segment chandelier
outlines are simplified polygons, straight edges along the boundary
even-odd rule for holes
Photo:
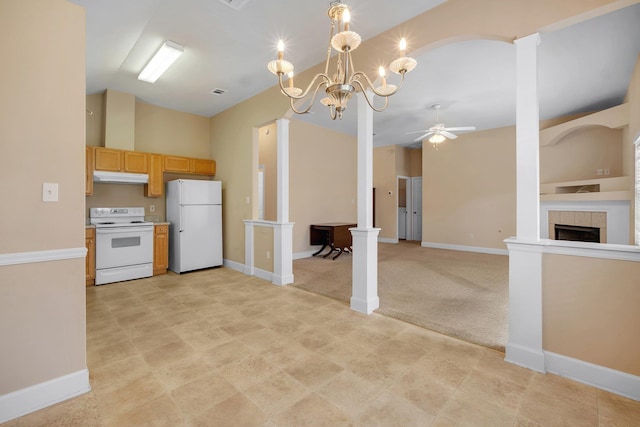
[[[355,71],[351,54],[361,43],[361,36],[349,29],[350,19],[350,11],[348,6],[338,0],[330,3],[328,14],[331,21],[331,28],[324,73],[320,73],[315,76],[304,91],[294,86],[293,79],[294,66],[291,62],[284,60],[284,44],[281,39],[278,43],[278,58],[268,63],[268,69],[278,76],[279,85],[282,93],[290,98],[290,104],[293,111],[298,114],[303,114],[308,112],[313,104],[320,89],[324,88],[327,97],[321,98],[321,103],[329,108],[331,119],[342,118],[343,112],[347,107],[347,103],[357,88],[362,92],[369,107],[378,112],[386,109],[388,105],[388,98],[399,90],[403,83],[405,74],[414,69],[417,64],[417,60],[405,56],[406,48],[406,40],[402,38],[399,45],[400,57],[394,60],[388,67],[391,71],[401,76],[398,86],[387,83],[385,75],[385,68],[380,66],[378,71],[381,84],[376,87],[363,71]],[[368,89],[375,95],[384,98],[384,104],[380,107],[373,106],[373,101],[367,94]],[[339,53],[335,57],[335,73],[330,77],[329,72],[331,61],[332,47]],[[308,101],[308,105],[300,110],[294,105],[297,101],[304,99]],[[288,84],[285,88],[283,80],[285,74],[288,78]],[[312,97],[307,97],[313,89]]]

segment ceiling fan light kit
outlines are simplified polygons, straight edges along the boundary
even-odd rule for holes
[[[280,88],[283,94],[290,98],[290,104],[293,111],[298,114],[305,114],[310,110],[320,89],[324,88],[326,96],[319,101],[328,107],[331,119],[341,118],[349,100],[357,89],[362,92],[369,107],[378,112],[386,109],[388,105],[388,98],[397,92],[403,84],[405,75],[416,67],[417,63],[415,59],[406,56],[406,39],[402,38],[400,42],[400,57],[396,59],[390,64],[389,69],[396,74],[401,76],[399,85],[387,84],[384,67],[380,67],[379,72],[380,85],[376,87],[365,73],[361,71],[355,71],[351,53],[360,46],[362,40],[359,34],[349,29],[350,21],[350,11],[348,6],[339,0],[331,2],[327,13],[331,21],[330,39],[328,47],[324,73],[316,74],[304,91],[293,84],[293,73],[294,67],[292,63],[284,59],[284,44],[281,39],[278,43],[278,54],[277,59],[269,62],[267,67],[273,74],[277,75]],[[384,104],[377,108],[367,94],[367,90],[372,91],[374,95],[384,98]],[[335,72],[333,76],[329,76],[332,48],[339,53],[335,57]],[[294,104],[300,100],[305,100],[301,109],[297,108]],[[284,86],[283,75],[288,75],[288,87]]]
[[[436,124],[426,130],[407,132],[407,134],[418,133],[422,133],[424,134],[412,141],[415,142],[421,141],[428,137],[429,137],[428,141],[432,144],[433,148],[437,150],[439,145],[448,139],[456,139],[458,136],[450,132],[455,131],[471,131],[476,129],[475,126],[455,127],[445,127],[444,123],[437,123],[439,119],[439,115],[438,112],[440,108],[440,104],[436,104],[430,107],[436,110]]]

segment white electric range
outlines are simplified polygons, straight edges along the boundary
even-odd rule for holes
[[[120,207],[116,208],[90,208],[90,223],[96,226],[96,277],[95,284],[98,285],[153,276],[153,223],[144,220],[145,212],[143,207]]]

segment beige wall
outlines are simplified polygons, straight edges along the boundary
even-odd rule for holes
[[[109,148],[134,151],[135,149],[135,130],[136,98],[134,95],[109,89],[107,89],[104,95],[104,138],[105,146]]]
[[[271,227],[254,225],[254,267],[269,272],[273,272],[273,257],[274,235],[273,228]]]
[[[104,118],[104,93],[99,93],[101,94],[86,95],[86,145],[91,146],[104,146],[104,125],[105,127]]]
[[[373,186],[375,189],[375,211],[376,227],[381,229],[379,233],[379,238],[384,239],[397,239],[397,209],[398,203],[397,186],[398,164],[405,165],[404,158],[404,151],[395,146],[384,146],[373,149]]]
[[[0,70],[0,192],[3,209],[0,224],[0,254],[65,249],[81,250],[85,247],[84,225],[85,55],[85,17],[83,8],[62,0],[0,1],[0,27],[4,36],[0,39],[3,61]],[[84,258],[71,259],[0,267],[0,365],[2,369],[0,388],[1,395],[86,369],[85,350],[85,287]],[[44,182],[59,184],[59,202],[42,202],[42,186]]]
[[[448,141],[440,145],[437,151],[427,145],[423,151],[423,183],[422,242],[500,249],[506,249],[503,239],[515,235],[516,215],[515,127],[503,128],[460,135],[455,141]]]
[[[168,109],[141,102],[136,102],[135,113],[135,151],[169,154],[191,157],[211,159],[216,160],[215,156],[211,156],[209,144],[209,118],[193,114]]]
[[[543,258],[543,348],[549,351],[634,375],[640,375],[640,340],[638,340],[638,329],[640,325],[640,311],[637,306],[640,299],[640,288],[637,281],[640,276],[640,263],[635,262],[546,254]]]
[[[422,148],[419,149],[409,149],[410,159],[410,175],[408,176],[415,177],[422,177]]]
[[[357,145],[354,137],[293,119],[290,128],[290,221],[295,223],[293,231],[293,254],[311,251],[317,247],[309,245],[309,225],[330,222],[357,222],[357,190],[356,175]]]
[[[540,146],[540,183],[546,183],[593,179],[607,177],[597,175],[597,169],[610,169],[610,177],[622,176],[622,130],[603,127],[592,127],[577,130],[569,134],[554,145]]]
[[[127,108],[127,114],[134,125],[134,139],[133,150],[138,151],[209,159],[213,158],[210,153],[209,140],[209,118],[189,113],[169,109],[137,101],[133,113]],[[94,113],[86,115],[86,145],[93,146],[105,146],[104,136],[105,130],[105,112],[104,107],[105,93],[86,95],[86,109]],[[109,112],[117,111],[117,107]]]

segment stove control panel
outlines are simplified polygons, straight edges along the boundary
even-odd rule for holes
[[[145,214],[144,207],[128,207],[124,208],[90,208],[90,217],[115,217],[144,216]]]

